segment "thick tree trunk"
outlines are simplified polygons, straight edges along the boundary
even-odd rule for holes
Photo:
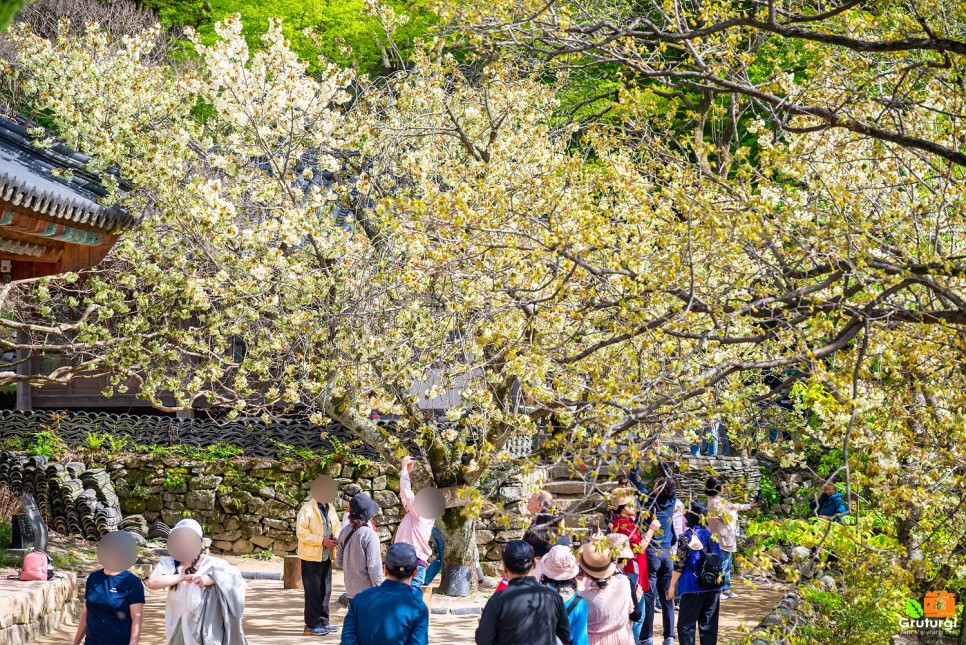
[[[476,554],[475,517],[464,512],[466,507],[448,508],[437,522],[446,542],[442,579],[439,589],[440,593],[453,596],[466,596],[475,588],[478,582],[475,569]]]

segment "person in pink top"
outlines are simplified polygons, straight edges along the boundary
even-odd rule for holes
[[[443,512],[444,504],[441,493],[433,488],[422,488],[417,495],[413,493],[411,482],[411,473],[415,465],[411,457],[407,456],[402,459],[400,470],[400,497],[406,513],[397,530],[393,542],[397,543],[402,542],[413,546],[417,554],[418,564],[416,573],[410,584],[416,593],[420,593],[424,582],[428,560],[432,552],[431,537],[436,518]]]

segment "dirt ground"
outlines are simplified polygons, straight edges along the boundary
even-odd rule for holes
[[[249,581],[246,601],[245,626],[250,645],[286,645],[313,639],[302,635],[303,596],[300,590],[282,590],[280,581]],[[736,587],[740,596],[723,602],[720,621],[719,641],[721,645],[737,641],[768,614],[781,597],[781,591],[762,587],[755,589],[748,587]],[[430,620],[430,645],[468,645],[474,643],[474,632],[478,622],[478,615],[463,616],[433,614]],[[164,645],[163,609],[165,592],[148,592],[141,645]],[[281,564],[240,558],[230,558],[233,564],[246,571],[280,571]],[[341,572],[335,572],[332,610],[332,622],[338,626],[347,611],[334,602],[344,590]],[[62,645],[70,643],[75,630],[73,626],[65,626],[59,632],[38,642],[38,645]],[[660,634],[660,611],[655,616],[656,636]],[[321,638],[325,642],[339,642],[335,635]]]

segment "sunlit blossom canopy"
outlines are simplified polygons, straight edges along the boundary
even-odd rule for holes
[[[0,260],[10,260],[10,276],[12,280],[21,280],[72,271],[96,265],[107,255],[120,233],[134,224],[134,218],[118,205],[107,206],[100,204],[107,192],[96,177],[84,170],[88,157],[62,144],[47,140],[40,146],[27,125],[0,118]]]

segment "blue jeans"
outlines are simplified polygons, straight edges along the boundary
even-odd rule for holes
[[[713,430],[705,427],[699,431],[700,443],[695,443],[691,445],[691,454],[695,456],[699,454],[709,456],[716,456],[719,454],[723,456],[730,456],[730,444],[727,434],[727,426],[719,422]]]
[[[647,548],[647,555],[650,590],[645,596],[645,614],[639,639],[645,641],[653,638],[653,632],[655,605],[654,601],[656,593],[662,605],[662,612],[663,632],[666,638],[674,635],[674,603],[667,596],[673,570],[673,564],[670,557],[670,549],[654,548]]]
[[[733,553],[721,550],[722,569],[723,581],[723,589],[727,590],[731,588],[731,575],[733,567]]]
[[[421,564],[418,564],[416,573],[411,582],[411,586],[415,592],[421,596],[422,593],[421,588],[423,586],[426,576],[427,567]]]
[[[700,442],[691,445],[691,454],[695,456],[699,455],[714,456],[718,455],[719,443],[718,432],[705,432]]]
[[[650,604],[652,615],[654,610],[654,600],[652,592],[644,592],[640,598],[638,606],[641,611],[641,618],[632,625],[635,641],[636,642],[640,640],[640,636],[646,617],[646,603]]]
[[[433,561],[429,563],[426,573],[424,585],[430,585],[439,573],[442,567],[445,550],[445,540],[441,532],[438,528],[434,527],[432,532],[432,536],[436,556]]]

